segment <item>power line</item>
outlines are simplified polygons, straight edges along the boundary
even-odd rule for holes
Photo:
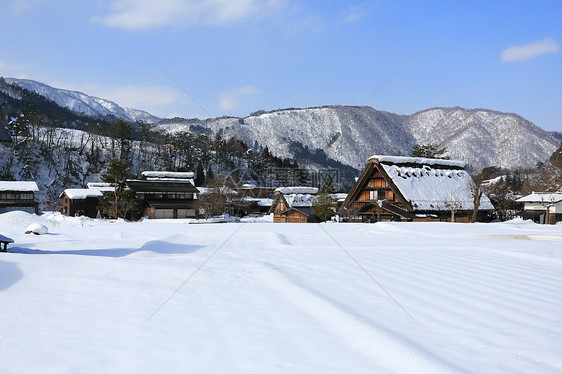
[[[211,118],[213,117],[189,92],[164,68],[151,54],[149,54],[151,53],[145,52],[169,77],[181,88],[186,95],[188,95],[190,99],[194,102]]]
[[[383,87],[389,82],[392,77],[400,71],[402,67],[406,65],[409,60],[415,55],[415,53],[411,55],[396,69],[383,83],[364,101],[365,102],[361,105],[366,105],[367,102]]]
[[[353,260],[377,285],[397,304],[412,320],[417,322],[413,316],[389,293],[374,277],[371,273],[370,273],[356,260],[354,256],[352,256],[350,252],[345,249],[321,224],[318,224],[319,227],[335,242],[337,246]]]
[[[224,242],[220,244],[217,248],[201,265],[184,280],[182,284],[173,291],[168,297],[148,318],[145,322],[149,321],[169,302],[176,294],[182,288],[207,264],[219,251],[234,235],[240,231],[240,230],[245,224],[241,224]]]

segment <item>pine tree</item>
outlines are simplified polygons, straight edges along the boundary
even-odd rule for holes
[[[335,200],[332,195],[332,180],[329,176],[324,182],[317,195],[316,201],[312,207],[312,212],[317,215],[321,222],[327,221],[333,214],[335,210],[336,206]]]
[[[446,147],[440,148],[438,144],[429,144],[423,145],[415,144],[410,154],[411,157],[435,158],[442,159],[450,159],[450,157],[444,155],[447,151]]]
[[[196,175],[195,182],[194,180],[195,186],[203,186],[205,183],[205,176],[203,167],[201,162],[199,162],[197,166]]]
[[[111,213],[112,218],[119,218],[119,207],[124,205],[127,201],[122,202],[119,200],[131,200],[131,194],[124,191],[126,183],[126,179],[130,176],[130,167],[127,161],[116,159],[112,159],[108,167],[107,172],[101,176],[102,181],[114,184],[114,193],[112,198],[111,195],[103,195],[101,208],[107,213]],[[132,197],[134,200],[134,193]]]

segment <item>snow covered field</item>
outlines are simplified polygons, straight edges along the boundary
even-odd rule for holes
[[[6,253],[0,253],[0,373],[430,373],[562,373],[562,225],[548,226],[519,221],[491,224],[412,223],[342,224],[281,224],[259,223],[191,224],[184,221],[105,222],[49,215],[38,217],[19,212],[0,214],[0,233],[16,240]],[[49,226],[49,234],[40,236],[22,234],[31,221]]]

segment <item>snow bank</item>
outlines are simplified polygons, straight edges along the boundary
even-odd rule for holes
[[[44,225],[37,223],[33,223],[26,227],[25,233],[27,234],[44,235],[48,233],[48,228]]]

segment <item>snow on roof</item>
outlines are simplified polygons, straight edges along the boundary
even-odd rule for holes
[[[516,200],[517,202],[538,203],[554,203],[562,201],[562,193],[553,193],[537,192],[533,192],[526,196],[520,198]]]
[[[289,194],[315,194],[318,192],[318,188],[312,187],[306,187],[298,186],[294,187],[280,187],[274,190],[277,192],[284,194],[284,195]]]
[[[194,180],[192,179],[187,179],[169,178],[147,178],[143,180],[140,181],[153,181],[162,182],[162,181],[166,182],[185,183],[189,183],[195,186]]]
[[[97,189],[66,189],[60,196],[61,198],[64,193],[70,199],[84,199],[92,197],[98,197],[103,195],[101,191]]]
[[[86,184],[87,188],[96,188],[109,187],[113,188],[114,186],[114,184],[113,183],[97,182],[89,182]]]
[[[332,197],[333,198],[338,201],[344,201],[347,197],[348,194],[346,193],[336,193],[331,195]]]
[[[12,191],[31,192],[35,192],[40,191],[35,181],[0,181],[0,191]]]
[[[205,187],[196,187],[199,191],[199,195],[207,195],[212,193],[218,189],[218,193],[228,195],[235,196],[239,193],[226,186],[222,186],[222,187],[215,188]]]
[[[260,206],[271,206],[273,203],[273,199],[267,198],[259,198],[248,197],[244,198],[245,203],[246,202],[257,202],[257,205]]]
[[[86,185],[88,189],[94,189],[103,192],[110,192],[115,190],[115,186],[111,183],[106,183],[90,182],[86,184]]]
[[[462,161],[438,159],[415,157],[392,156],[382,155],[372,155],[367,161],[379,160],[377,161],[382,162],[397,164],[412,164],[433,165],[446,166],[464,168],[466,164]]]
[[[149,178],[162,178],[185,179],[191,179],[195,176],[193,172],[182,172],[160,171],[143,171],[141,174],[142,177]]]
[[[254,189],[258,187],[254,184],[248,183],[246,184],[244,184],[240,187],[238,188],[243,189]]]
[[[381,164],[384,169],[406,200],[410,202],[415,210],[448,210],[447,204],[455,204],[459,210],[472,210],[474,207],[473,198],[471,190],[472,180],[470,176],[465,170],[451,169],[434,169],[427,165],[416,167],[411,167]],[[487,196],[483,195],[481,199],[479,209],[484,210],[493,209],[493,206]]]
[[[0,235],[0,241],[10,243],[14,243],[14,240],[3,235]]]
[[[298,194],[294,193],[296,194],[285,194],[284,197],[289,207],[311,207],[315,203],[317,199],[315,195],[309,194]]]

